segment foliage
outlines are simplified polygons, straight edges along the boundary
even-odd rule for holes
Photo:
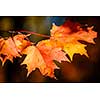
[[[14,35],[6,38],[1,37],[0,40],[0,59],[2,62],[2,64],[3,66],[7,59],[13,62],[13,58],[20,57],[20,59],[23,55],[27,55],[26,56],[24,60],[21,64],[21,65],[25,64],[27,65],[27,69],[28,71],[27,76],[33,71],[37,68],[39,69],[42,74],[43,75],[48,76],[52,78],[56,78],[54,74],[54,70],[59,68],[54,62],[54,60],[59,61],[57,62],[61,63],[61,61],[66,61],[71,63],[71,62],[73,59],[73,55],[76,54],[84,55],[87,57],[89,57],[85,48],[87,45],[81,43],[80,40],[83,41],[85,41],[89,43],[95,44],[94,40],[93,39],[97,37],[97,32],[93,31],[93,26],[91,27],[82,28],[80,24],[78,23],[74,23],[68,20],[64,24],[60,26],[56,26],[54,23],[50,32],[50,36],[48,36],[32,32],[26,31],[18,31],[17,34]],[[40,41],[35,45],[35,43],[32,43],[28,38],[31,34],[35,34],[36,35],[45,37],[50,39],[48,39]],[[23,34],[23,32],[25,32],[28,34]],[[69,56],[68,58],[66,55],[66,54]]]

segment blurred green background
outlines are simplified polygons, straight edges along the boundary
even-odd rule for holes
[[[36,32],[42,34],[43,34],[49,35],[50,33],[50,31],[52,24],[53,23],[59,24],[58,25],[63,23],[66,17],[61,17],[57,16],[51,17],[53,16],[19,16],[21,17],[17,16],[18,17],[14,16],[12,17],[10,16],[4,16],[0,17],[0,30],[2,35],[5,36],[7,35],[7,32],[5,31],[14,30],[26,30]],[[45,38],[37,36],[36,35],[32,35],[30,39],[32,40],[30,41],[37,42],[41,40]]]

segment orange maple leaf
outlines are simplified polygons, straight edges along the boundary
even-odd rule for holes
[[[81,54],[82,56],[83,54],[86,55],[88,58],[88,55],[85,49],[86,45],[85,44],[81,44],[78,40],[86,41],[86,42],[95,44],[96,43],[92,40],[97,37],[97,32],[96,32],[92,30],[94,28],[92,27],[87,27],[87,31],[82,28],[81,28],[80,24],[76,23],[73,23],[69,21],[65,22],[63,25],[59,26],[56,26],[54,23],[53,26],[51,30],[51,36],[50,40],[53,41],[51,40],[58,42],[62,45],[62,50],[64,50],[69,56],[72,61],[72,59],[74,54],[77,53]]]
[[[21,55],[21,53],[26,47],[31,45],[32,43],[28,40],[26,40],[27,36],[28,35],[19,34],[13,37],[9,37],[8,39],[5,39],[1,38],[0,41],[0,59],[2,62],[2,66],[4,64],[7,59],[11,61],[12,63],[13,61],[13,57],[16,58],[17,57],[21,57],[20,53]]]
[[[38,68],[43,75],[53,77],[51,78],[55,78],[54,73],[54,69],[59,69],[57,66],[53,61],[54,60],[61,62],[62,61],[69,61],[67,57],[65,56],[66,54],[60,50],[62,49],[60,48],[55,48],[53,47],[55,49],[52,49],[52,47],[50,49],[50,45],[47,46],[43,44],[47,41],[42,41],[38,43],[36,47],[34,46],[29,46],[21,52],[23,53],[21,54],[25,54],[27,55],[23,62],[22,61],[22,65],[25,64],[27,65],[28,72],[27,76],[33,71],[37,68]]]
[[[28,72],[27,76],[33,71],[37,68],[39,68],[39,69],[43,75],[45,75],[45,71],[46,65],[43,58],[38,49],[34,46],[29,46],[21,52],[23,53],[21,54],[26,54],[27,55],[23,62],[22,61],[22,65],[25,64],[27,65]]]
[[[18,51],[19,52],[21,53],[24,49],[32,44],[33,43],[29,41],[27,37],[28,36],[23,34],[19,34],[13,37],[13,39],[15,44]]]
[[[56,42],[48,40],[42,40],[44,41],[40,41],[37,45],[37,49],[38,48],[40,52],[43,57],[44,60],[46,64],[46,68],[47,76],[54,77],[54,71],[55,69],[59,69],[55,63],[52,61],[55,60],[59,62],[64,61],[69,61],[67,57],[66,56],[66,52],[65,54],[62,50],[61,52],[61,48],[59,43],[57,44]]]
[[[16,47],[16,45],[14,43],[12,38],[10,37],[6,40],[5,41],[2,37],[0,40],[0,48],[1,46],[0,51],[0,58],[2,62],[3,65],[7,59],[8,59],[13,62],[13,57],[16,57],[14,58],[19,57],[20,57],[20,55],[17,50]],[[4,55],[3,57],[1,56]]]

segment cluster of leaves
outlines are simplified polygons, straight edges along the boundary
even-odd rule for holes
[[[38,68],[43,75],[48,76],[52,78],[56,78],[54,74],[54,70],[60,68],[54,63],[54,59],[55,60],[61,63],[61,61],[65,61],[70,62],[73,60],[73,56],[76,52],[77,53],[81,55],[84,55],[88,57],[88,55],[86,49],[85,50],[86,45],[79,42],[79,40],[86,41],[86,42],[95,44],[96,43],[92,40],[97,37],[97,32],[93,31],[93,25],[92,27],[88,27],[85,29],[83,29],[79,23],[73,23],[70,21],[66,21],[63,25],[59,26],[56,26],[54,23],[51,30],[50,31],[50,36],[46,36],[50,38],[45,40],[39,41],[35,46],[28,38],[28,36],[32,34],[30,33],[26,34],[28,35],[23,34],[20,32],[18,32],[18,34],[14,36],[6,38],[6,39],[2,37],[0,39],[0,59],[2,62],[2,64],[3,66],[7,59],[13,62],[13,58],[20,57],[25,54],[26,56],[24,60],[21,64],[21,65],[25,64],[27,65],[27,69],[28,71],[27,76],[33,71],[37,68]],[[65,55],[67,54],[69,57],[69,58]],[[41,34],[36,34],[39,35]]]

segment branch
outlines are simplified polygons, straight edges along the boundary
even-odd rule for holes
[[[18,31],[16,32],[26,32],[27,33],[36,35],[41,37],[50,38],[50,36],[42,34],[37,33],[35,32],[23,30]]]

